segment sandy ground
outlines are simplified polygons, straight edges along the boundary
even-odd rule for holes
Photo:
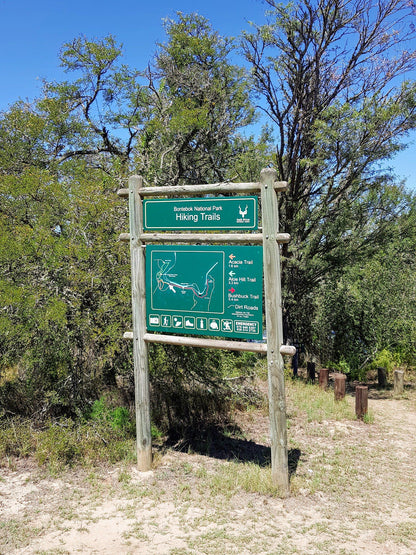
[[[0,554],[26,554],[216,554],[320,554],[324,553],[351,554],[415,555],[416,548],[416,404],[414,399],[373,398],[369,404],[375,421],[371,424],[355,421],[310,423],[300,420],[289,429],[289,449],[300,454],[291,481],[292,496],[283,500],[265,493],[251,493],[235,480],[237,473],[246,472],[246,465],[200,454],[169,451],[159,458],[157,467],[150,473],[138,473],[134,467],[112,466],[89,469],[72,469],[54,478],[29,460],[16,462],[0,472]],[[266,416],[241,414],[247,438],[261,443],[268,434],[268,421]]]

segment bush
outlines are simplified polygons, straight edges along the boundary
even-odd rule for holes
[[[52,467],[71,465],[80,459],[82,451],[77,431],[77,426],[71,419],[60,419],[59,421],[50,423],[45,430],[38,433],[35,457],[40,466],[47,463]]]
[[[247,377],[254,375],[254,367],[258,360],[258,356],[251,353],[238,353],[209,349],[194,349],[186,347],[163,345],[151,345],[150,350],[150,368],[152,419],[159,429],[173,437],[186,435],[188,431],[206,429],[212,426],[216,426],[228,421],[232,407],[238,393],[233,381],[225,378],[238,376]]]
[[[393,377],[393,373],[394,367],[398,366],[400,362],[397,355],[386,349],[384,349],[377,354],[371,363],[367,368],[368,370],[372,370],[376,369],[380,367],[386,369],[390,381]]]
[[[13,419],[8,419],[0,420],[0,460],[10,457],[26,457],[32,454],[35,449],[36,442],[31,422],[29,420],[25,420],[18,418]]]
[[[33,456],[40,466],[46,465],[51,470],[55,471],[67,466],[94,464],[98,462],[108,462],[112,463],[122,460],[133,461],[135,454],[135,444],[131,432],[124,423],[125,417],[125,411],[117,411],[114,421],[102,419],[98,421],[92,419],[88,421],[82,420],[75,421],[69,418],[61,418],[57,420],[51,420],[43,424],[42,428],[35,428],[31,421],[18,418],[0,420],[0,465],[11,457],[24,457]],[[121,426],[118,419],[121,413]]]
[[[107,397],[104,396],[97,400],[93,404],[89,418],[94,421],[109,424],[113,430],[118,430],[126,433],[127,434],[133,434],[135,430],[135,424],[127,408],[122,406],[111,407],[111,400]]]

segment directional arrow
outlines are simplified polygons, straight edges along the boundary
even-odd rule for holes
[[[230,254],[229,257],[232,261],[235,257],[235,255],[234,254]]]
[[[236,289],[232,288],[228,290],[229,292],[233,293],[236,291],[234,290]]]
[[[229,274],[232,278],[235,274],[235,272],[231,271],[230,270]]]
[[[176,291],[174,287],[170,284],[169,285],[169,289],[175,293],[176,293]]]

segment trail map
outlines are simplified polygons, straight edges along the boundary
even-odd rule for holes
[[[250,246],[158,246],[148,245],[146,249],[146,297],[147,327],[149,331],[161,331],[173,333],[235,337],[258,339],[262,337],[262,248]]]
[[[216,251],[207,253],[203,251],[176,251],[171,252],[152,251],[152,271],[155,277],[154,289],[152,295],[152,308],[157,309],[167,308],[177,311],[190,311],[224,313],[223,297],[224,253]]]

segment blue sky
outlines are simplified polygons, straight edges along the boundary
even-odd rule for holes
[[[42,80],[58,80],[64,77],[58,62],[57,54],[62,44],[81,34],[91,38],[113,34],[124,46],[124,56],[126,63],[143,70],[155,51],[155,43],[164,41],[162,18],[173,17],[178,10],[186,13],[197,12],[209,19],[216,30],[221,34],[235,36],[249,27],[249,20],[262,24],[265,7],[262,0],[177,0],[173,2],[166,0],[149,1],[139,0],[124,0],[117,2],[106,0],[73,0],[64,2],[60,0],[0,0],[0,65],[2,76],[0,88],[0,110],[4,110],[19,98],[31,100],[40,94]],[[416,142],[416,132],[409,139],[413,144],[404,152],[396,156],[390,164],[400,178],[406,178],[408,187],[416,190],[415,154]]]

